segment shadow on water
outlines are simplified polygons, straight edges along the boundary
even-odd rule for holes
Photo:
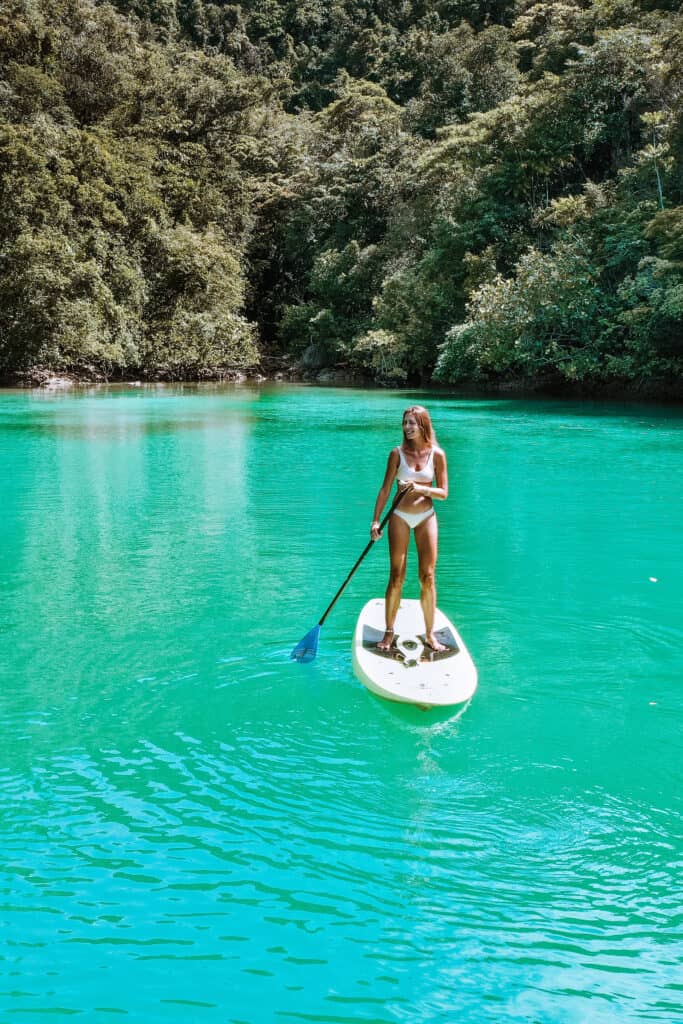
[[[427,707],[387,700],[368,692],[368,698],[374,710],[378,710],[390,724],[409,732],[430,733],[434,735],[452,733],[456,736],[459,723],[471,703],[471,699],[457,706],[441,707]]]

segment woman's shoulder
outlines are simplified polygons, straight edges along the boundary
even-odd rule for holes
[[[445,451],[439,446],[435,444],[432,447],[432,452],[433,456],[437,456],[445,458]]]

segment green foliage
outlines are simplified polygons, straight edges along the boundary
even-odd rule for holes
[[[86,0],[20,0],[0,24],[0,44],[8,57],[0,90],[0,198],[4,214],[0,226],[0,370],[5,373],[37,364],[92,373],[192,376],[252,365],[258,361],[254,326],[245,319],[244,249],[251,219],[249,169],[257,163],[265,82],[240,75],[226,58],[215,59],[171,45],[145,42],[141,33],[107,4],[96,6]]]
[[[180,224],[158,234],[148,257],[154,269],[153,283],[147,302],[147,318],[150,325],[141,353],[144,362],[156,366],[162,375],[170,378],[202,376],[206,369],[221,367],[246,367],[257,362],[253,328],[239,312],[243,298],[244,284],[238,259],[228,249],[219,235],[213,230],[201,233]]]
[[[313,346],[317,353],[324,353],[325,361],[334,362],[347,355],[354,347],[356,336],[364,331],[370,321],[371,301],[377,285],[377,251],[373,245],[363,249],[354,241],[341,250],[325,250],[317,257],[310,274],[310,302],[300,306],[290,306],[285,309],[284,329],[290,351]]]
[[[312,119],[300,121],[298,138],[304,148],[292,162],[283,202],[281,185],[274,201],[266,206],[251,258],[268,266],[271,252],[276,254],[278,272],[268,290],[266,313],[276,321],[280,345],[294,353],[313,345],[332,363],[347,358],[355,337],[366,330],[372,318],[373,300],[381,280],[383,256],[376,243],[385,238],[394,207],[399,181],[398,168],[409,152],[410,136],[402,129],[400,109],[390,101],[381,87],[367,82],[356,82],[342,74],[336,84],[336,98]],[[298,344],[294,334],[300,326],[304,332]],[[292,307],[302,305],[301,314]]]
[[[400,338],[390,332],[380,329],[369,331],[357,338],[351,352],[352,362],[378,382],[389,385],[399,385],[404,383],[407,377],[406,365],[408,353]]]
[[[641,259],[634,274],[625,278],[619,289],[622,308],[620,319],[627,329],[627,350],[628,368],[643,378],[654,378],[664,382],[668,376],[679,375],[683,361],[683,244],[683,205],[675,208],[659,212],[646,226],[644,234],[653,244],[655,254]]]
[[[557,376],[573,381],[591,378],[599,367],[599,360],[591,342],[597,326],[607,315],[597,273],[581,237],[558,242],[548,254],[532,248],[521,258],[511,279],[500,276],[476,290],[470,303],[468,320],[448,334],[437,364],[437,378],[450,380],[465,377],[514,375],[527,380]]]
[[[419,82],[414,95],[406,104],[407,123],[413,130],[432,138],[440,128],[462,121],[473,112],[491,109],[512,95],[519,83],[515,48],[508,32],[499,27],[487,28],[477,34],[464,22],[456,29],[442,33],[433,33],[423,38],[417,33],[409,58],[412,65],[419,70]]]
[[[255,365],[263,354],[277,353],[313,372],[334,364],[386,384],[478,382],[483,385],[541,381],[556,387],[639,388],[662,394],[683,377],[683,69],[683,14],[678,3],[628,0],[404,0],[241,0],[12,0],[0,18],[0,373],[38,365],[110,375],[197,377]]]

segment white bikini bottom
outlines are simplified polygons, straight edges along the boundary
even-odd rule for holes
[[[396,509],[393,514],[401,518],[412,529],[414,529],[431,516],[436,513],[433,507],[424,512],[418,513],[409,513]]]

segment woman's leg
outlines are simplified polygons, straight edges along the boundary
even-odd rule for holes
[[[405,579],[408,544],[410,536],[410,528],[399,516],[391,515],[388,528],[390,563],[390,574],[385,596],[385,607],[386,629],[384,639],[377,644],[378,649],[387,650],[391,647],[393,639],[393,628],[400,603],[403,585]]]
[[[445,650],[445,646],[437,640],[433,631],[436,605],[435,570],[438,548],[438,526],[435,513],[415,528],[415,537],[418,554],[418,570],[421,589],[421,604],[425,622],[425,634],[428,645],[435,651]]]

